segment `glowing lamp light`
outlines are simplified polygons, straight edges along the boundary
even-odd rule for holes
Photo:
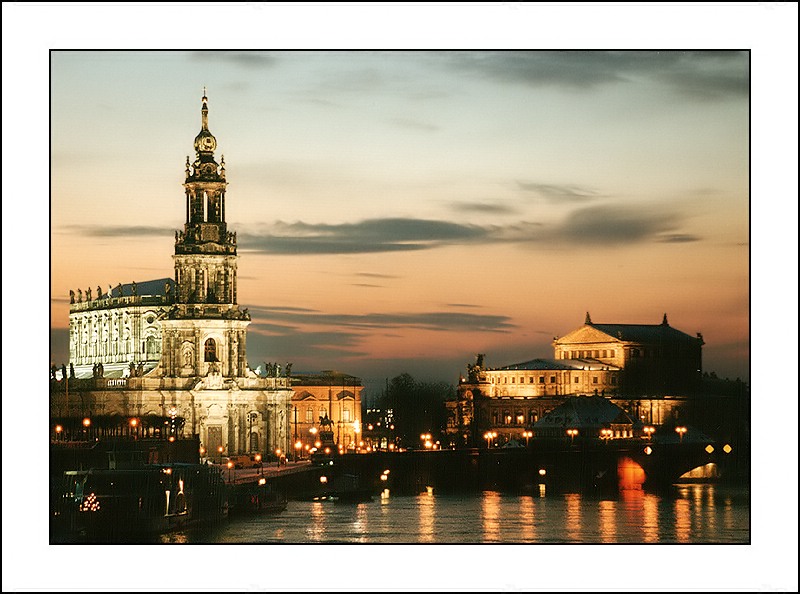
[[[388,476],[386,474],[382,474],[380,477],[380,480],[384,481],[388,480]]]
[[[731,453],[731,452],[733,448],[728,444],[727,444],[723,447],[723,451],[727,454]]]
[[[83,419],[82,423],[84,427],[88,427],[91,425],[91,421],[89,417]]]
[[[232,469],[234,467],[234,463],[232,461],[228,461],[227,463],[227,467],[230,469]]]
[[[63,431],[63,427],[60,425],[56,425],[55,427],[55,431],[56,433],[60,433]]]
[[[131,418],[129,422],[130,426],[133,428],[135,428],[138,424],[138,419],[134,418]]]
[[[331,450],[329,447],[326,447],[324,451],[326,455],[327,454],[330,454]]]
[[[201,456],[205,454],[206,452],[205,448],[201,446],[199,449],[199,453]]]
[[[319,481],[320,479],[320,483],[327,483],[327,479],[328,480],[326,476],[320,476]]]
[[[710,444],[706,446],[705,451],[710,454],[714,452],[714,447]]]
[[[266,484],[266,479],[264,478],[260,478],[258,482],[258,484],[263,486],[264,485]]]
[[[649,446],[648,446],[644,448],[644,453],[647,455],[651,455],[653,451],[651,447]]]
[[[171,442],[174,442],[175,441],[175,437],[173,436],[171,436],[167,439]]]
[[[538,472],[540,476],[544,476],[546,475],[546,471],[543,467],[541,470],[540,468]]]

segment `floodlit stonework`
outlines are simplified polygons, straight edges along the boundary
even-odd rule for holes
[[[126,284],[105,290],[70,291],[70,368],[51,375],[51,416],[60,419],[92,418],[151,419],[136,426],[138,431],[146,430],[150,435],[163,435],[165,430],[199,436],[202,447],[210,454],[225,453],[290,451],[291,376],[285,371],[262,378],[248,367],[246,346],[250,313],[237,304],[237,234],[228,230],[225,219],[226,185],[224,158],[218,163],[215,158],[216,139],[209,130],[207,97],[202,96],[201,129],[194,142],[196,157],[192,164],[187,157],[185,174],[186,220],[183,230],[175,231],[174,278]],[[153,419],[164,419],[165,427],[155,426]]]

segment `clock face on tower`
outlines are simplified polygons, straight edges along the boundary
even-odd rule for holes
[[[213,151],[216,147],[216,139],[212,136],[206,136],[204,135],[197,138],[195,144],[196,149],[200,151]]]

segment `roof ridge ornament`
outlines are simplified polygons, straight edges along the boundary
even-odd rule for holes
[[[662,323],[662,325],[666,326],[670,326],[669,325],[667,317],[667,313],[664,313]]]
[[[584,323],[587,325],[591,325],[592,323],[591,316],[590,318],[590,314],[587,310],[586,314],[585,321]]]

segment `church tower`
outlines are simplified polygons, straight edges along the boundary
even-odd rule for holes
[[[208,100],[204,92],[201,111],[201,129],[194,141],[195,157],[193,164],[187,155],[185,174],[185,222],[183,231],[176,231],[174,257],[175,293],[172,297],[172,306],[161,321],[163,346],[161,365],[161,373],[171,377],[208,376],[222,378],[244,377],[248,375],[246,355],[246,330],[250,317],[246,310],[240,310],[237,301],[237,255],[236,234],[228,231],[225,218],[226,188],[224,157],[217,163],[215,156],[217,142],[208,125]]]

